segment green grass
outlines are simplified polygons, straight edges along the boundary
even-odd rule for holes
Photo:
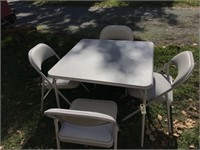
[[[2,31],[1,50],[1,79],[2,83],[1,108],[1,113],[2,117],[1,124],[1,137],[3,149],[49,149],[56,148],[53,120],[43,116],[40,112],[40,78],[34,69],[30,66],[27,55],[29,50],[38,43],[42,42],[51,46],[60,56],[64,56],[78,41],[84,37],[87,37],[87,34],[72,34],[68,35],[57,33],[40,33],[35,30],[20,30],[21,37],[16,31]],[[198,112],[192,109],[189,109],[189,105],[194,106],[198,109],[199,72],[199,50],[197,46],[193,46],[183,45],[184,46],[171,45],[164,48],[158,45],[155,49],[155,59],[154,64],[156,68],[161,66],[175,55],[181,51],[190,50],[193,52],[196,64],[195,69],[192,75],[184,85],[175,90],[174,99],[174,104],[173,113],[174,119],[187,119],[181,113],[182,110],[187,110],[198,115]],[[123,148],[136,149],[140,148],[140,137],[141,117],[140,113],[125,122],[120,121],[123,117],[130,112],[133,108],[130,104],[130,100],[123,101],[118,98],[124,91],[124,89],[115,87],[105,88],[107,87],[99,85],[96,90],[92,91],[92,95],[97,98],[108,99],[115,99],[119,106],[119,121],[120,129],[118,141],[118,148]],[[150,140],[149,135],[145,136],[145,148],[159,149],[170,148],[186,149],[192,144],[197,148],[199,148],[198,141],[198,119],[193,115],[189,116],[197,122],[196,127],[189,129],[185,129],[179,138],[175,138],[174,141],[178,144],[174,147],[170,147],[170,144],[166,143],[163,144],[163,141],[169,142],[169,137],[164,133],[167,129],[166,122],[162,122],[162,128],[157,128],[158,123],[157,114],[159,114],[166,118],[166,112],[162,109],[166,107],[160,105],[151,106],[149,111],[150,116],[148,117],[149,123],[147,124],[152,132],[152,134],[160,140],[154,141]],[[80,87],[74,90],[70,90],[65,93],[70,100],[80,97],[89,97],[89,94]],[[45,103],[45,109],[51,108],[56,106],[54,93],[52,92]],[[88,148],[81,145],[71,144],[62,144],[62,148]],[[88,87],[92,89],[92,85],[88,83]],[[63,106],[67,108],[67,104],[63,102]]]

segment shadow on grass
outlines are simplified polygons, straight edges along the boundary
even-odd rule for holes
[[[38,26],[38,29],[48,32],[68,32],[73,33],[82,32],[87,34],[85,35],[92,36],[98,38],[101,29],[105,26],[111,24],[122,24],[126,25],[130,27],[135,31],[145,31],[145,28],[138,24],[142,21],[149,20],[157,18],[161,21],[173,26],[178,24],[177,17],[176,15],[165,11],[165,8],[161,6],[165,6],[171,7],[173,2],[164,3],[160,3],[158,8],[152,7],[151,3],[143,7],[144,4],[137,3],[133,4],[139,7],[126,7],[102,8],[98,9],[95,7],[91,7],[91,5],[83,7],[79,6],[74,6],[69,3],[71,2],[65,2],[63,6],[62,4],[58,5],[53,4],[51,5],[45,5],[39,6],[35,5],[30,2],[12,2],[8,4],[12,7],[11,8],[15,10],[18,17],[16,23],[18,25],[25,25],[29,24],[34,26]]]
[[[53,48],[62,56],[82,38],[77,35],[73,35],[72,38],[67,38],[62,42],[63,36],[55,37],[55,34],[43,34],[36,31],[29,32],[19,32],[25,37],[27,43],[23,43],[23,41],[16,32],[2,32],[2,79],[2,110],[1,108],[2,116],[2,141],[7,141],[5,147],[11,148],[13,144],[17,148],[29,148],[33,149],[40,148],[56,148],[54,127],[53,124],[53,120],[43,116],[40,112],[40,85],[39,87],[40,80],[39,76],[29,63],[27,55],[30,48],[31,48],[40,42],[48,43]],[[99,85],[94,89],[93,84],[86,84],[91,91],[89,95],[81,86],[77,89],[64,92],[65,94],[71,101],[77,98],[92,98],[114,100],[117,102],[119,109],[118,121],[121,129],[119,133],[118,146],[120,148],[140,148],[141,118],[140,112],[126,122],[121,122],[122,118],[135,109],[134,105],[130,104],[131,99],[124,100],[119,97],[125,93],[125,89],[116,87]],[[146,134],[145,139],[145,148],[168,148],[169,144],[161,145],[162,141],[168,142],[168,136],[161,132],[156,131],[157,137],[156,141],[152,142]],[[45,103],[45,110],[49,108],[56,107],[54,91],[52,92]],[[85,148],[84,146],[71,144],[63,144],[64,149],[65,148]],[[8,139],[17,134],[18,140],[10,141]],[[69,106],[63,101],[61,101],[62,106],[67,108]],[[24,135],[22,137],[17,133],[22,133],[18,131],[23,131]],[[66,45],[67,41],[71,44]]]

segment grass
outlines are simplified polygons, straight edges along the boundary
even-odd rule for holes
[[[62,34],[54,33],[40,33],[35,30],[29,29],[30,30],[10,31],[2,31],[1,50],[2,57],[1,61],[2,65],[1,69],[2,91],[1,99],[2,105],[1,110],[2,120],[1,125],[2,145],[4,149],[49,149],[56,148],[53,121],[40,113],[40,80],[39,76],[33,68],[29,64],[27,55],[29,50],[38,43],[42,42],[50,45],[61,57],[66,53],[81,39],[88,35],[72,34],[67,36]],[[179,122],[184,122],[188,117],[195,121],[195,127],[182,129],[182,133],[178,137],[174,137],[175,146],[171,146],[169,137],[166,133],[167,129],[166,121],[163,119],[167,117],[162,105],[156,105],[149,108],[149,112],[147,128],[152,133],[145,135],[145,148],[160,149],[169,148],[188,149],[192,144],[195,148],[199,148],[198,141],[198,92],[199,74],[198,70],[199,58],[199,51],[197,46],[192,46],[184,45],[182,46],[172,45],[164,47],[158,46],[155,47],[155,59],[154,63],[156,68],[161,66],[175,55],[181,51],[190,50],[193,52],[196,64],[195,69],[192,75],[184,85],[175,90],[174,97],[175,101],[174,102],[173,114],[174,118],[179,120]],[[141,116],[139,113],[125,122],[120,121],[124,116],[134,109],[134,105],[131,105],[131,101],[130,98],[122,101],[119,97],[124,93],[124,89],[116,87],[107,87],[99,84],[96,89],[91,92],[93,97],[113,100],[114,98],[119,106],[119,122],[120,128],[118,143],[118,148],[128,149],[136,149],[140,148],[140,136]],[[80,87],[74,90],[63,91],[70,100],[80,97],[89,97],[91,96]],[[45,103],[45,109],[51,108],[56,106],[54,93],[52,92]],[[75,148],[88,148],[81,145],[71,144],[66,144],[62,143],[62,147],[70,149]],[[164,117],[160,122],[157,117],[158,114]],[[182,114],[183,110],[187,111],[187,117]],[[63,102],[61,106],[68,108],[67,104]],[[86,85],[91,89],[93,89],[91,83]],[[157,138],[157,140],[153,140],[152,136]]]

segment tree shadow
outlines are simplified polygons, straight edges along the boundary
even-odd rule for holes
[[[98,38],[100,30],[105,26],[111,24],[123,24],[128,26],[132,28],[136,32],[145,32],[146,28],[139,23],[145,21],[150,21],[154,19],[158,19],[158,21],[164,22],[168,25],[173,26],[178,24],[177,17],[176,15],[165,11],[165,8],[161,6],[159,7],[126,7],[102,8],[98,9],[97,7],[90,7],[86,6],[84,7],[76,6],[78,7],[72,6],[68,7],[60,5],[50,5],[36,6],[29,2],[23,2],[17,1],[19,2],[12,2],[8,4],[16,11],[17,18],[16,23],[18,25],[30,24],[34,26],[37,26],[38,30],[42,30],[46,32],[67,32],[74,33],[81,32],[86,34],[86,36],[92,36]],[[168,1],[167,6],[169,7],[173,4]],[[166,6],[165,2],[162,6]]]
[[[133,31],[135,41],[136,40],[149,40],[156,44],[170,44],[168,43],[189,44],[198,43],[198,32],[196,32],[199,28],[198,24],[199,16],[198,9],[192,9],[184,8],[186,9],[172,8],[174,1],[162,2],[131,2],[133,3],[131,7],[98,8],[93,6],[90,4],[85,3],[84,6],[78,5],[79,6],[74,5],[69,2],[59,2],[51,4],[39,6],[33,4],[33,2],[17,1],[19,2],[9,2],[10,7],[15,10],[17,17],[16,24],[17,26],[28,25],[35,26],[39,32],[53,33],[58,34],[58,32],[66,36],[66,38],[74,34],[83,35],[84,38],[99,38],[100,31],[107,25],[114,24],[121,24],[129,26]]]

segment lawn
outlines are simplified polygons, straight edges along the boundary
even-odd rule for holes
[[[88,36],[87,35],[77,34],[71,34],[67,36],[61,33],[41,33],[32,28],[8,31],[2,31],[1,50],[1,76],[2,85],[1,104],[1,133],[2,147],[6,149],[48,149],[56,148],[56,144],[54,132],[53,120],[46,117],[40,113],[40,77],[29,63],[27,55],[29,50],[38,43],[42,42],[51,46],[61,57],[68,51],[81,39]],[[174,125],[174,136],[171,140],[167,134],[167,128],[165,106],[159,105],[153,105],[148,109],[148,113],[144,148],[160,149],[173,148],[183,149],[194,148],[199,148],[198,141],[198,135],[199,103],[198,99],[199,83],[199,74],[198,70],[199,66],[199,50],[197,45],[190,46],[186,45],[179,46],[175,45],[158,46],[158,44],[155,48],[155,61],[154,59],[155,68],[159,68],[161,66],[175,55],[182,51],[188,50],[192,51],[194,56],[196,65],[192,76],[180,87],[174,91],[173,115]],[[140,148],[140,138],[141,114],[139,113],[135,116],[124,122],[120,120],[138,106],[138,101],[132,101],[132,97],[121,98],[121,95],[125,92],[123,88],[99,85],[94,90],[92,84],[85,84],[91,89],[91,93],[89,95],[81,86],[74,90],[63,91],[65,94],[71,101],[79,97],[88,98],[93,97],[103,99],[115,100],[118,104],[119,110],[118,120],[120,128],[118,143],[118,148],[125,149],[136,149]],[[45,109],[56,107],[55,97],[53,92],[52,92],[45,103]],[[74,144],[62,143],[60,147],[69,149],[74,148],[92,148]],[[68,104],[63,101],[61,106],[64,108],[68,108]]]
[[[38,73],[33,69],[28,60],[28,52],[34,46],[39,43],[45,43],[52,47],[62,58],[77,42],[83,38],[98,38],[101,26],[92,27],[85,30],[82,28],[77,32],[63,32],[47,33],[38,31],[33,27],[27,26],[16,29],[2,30],[1,35],[1,142],[0,149],[56,149],[56,144],[53,120],[46,117],[40,112],[40,103],[41,89],[40,85],[41,79]],[[187,38],[182,38],[183,32],[178,33],[177,42],[173,42],[176,33],[177,32],[169,32],[166,37],[158,34],[157,25],[154,32],[151,27],[151,32],[142,32],[142,30],[135,33],[135,40],[147,40],[151,39],[155,43],[154,60],[154,68],[155,70],[167,62],[174,56],[182,51],[189,50],[193,52],[196,66],[190,78],[181,86],[174,90],[174,99],[172,112],[173,116],[174,136],[170,138],[167,132],[167,127],[165,106],[159,104],[151,105],[148,109],[144,148],[149,149],[199,149],[199,47],[196,35],[191,35],[187,34]],[[129,96],[122,97],[125,91],[125,88],[99,85],[94,89],[92,84],[85,83],[91,91],[89,95],[82,87],[72,90],[62,91],[68,99],[72,101],[77,98],[92,98],[114,100],[118,105],[118,121],[120,128],[118,139],[118,149],[140,149],[141,114],[139,113],[126,121],[122,122],[121,119],[139,106],[140,100]],[[56,107],[56,104],[54,92],[51,92],[46,101],[44,107],[45,110],[49,108]],[[76,144],[61,143],[61,148],[70,149],[95,148]],[[180,2],[177,0],[174,5],[183,6],[199,6],[197,0],[192,1],[186,0]],[[119,3],[114,0],[109,0],[107,6],[111,3],[116,6],[127,5],[124,3]],[[62,108],[69,108],[68,104],[61,100]],[[140,3],[134,2],[128,5],[139,7]],[[94,5],[94,3],[91,4],[82,2],[81,5]],[[37,4],[43,4],[44,0],[40,0]],[[58,2],[66,5],[71,4],[66,2]],[[77,5],[77,2],[71,2],[72,5]],[[95,4],[100,7],[106,3],[100,4]],[[50,67],[47,63],[44,67]],[[176,74],[174,69],[172,75]],[[181,30],[182,32],[182,26],[179,26]],[[169,38],[172,38],[171,43]]]

